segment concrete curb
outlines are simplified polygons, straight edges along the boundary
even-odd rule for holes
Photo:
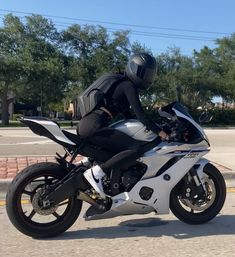
[[[6,193],[7,192],[10,185],[13,179],[0,179],[0,193]]]
[[[235,188],[235,172],[221,172],[225,180],[227,188]]]
[[[226,183],[226,187],[229,188],[235,188],[235,172],[231,172],[231,171],[229,172],[221,172],[224,178]],[[0,193],[6,193],[13,179],[13,178],[11,179],[0,179]]]

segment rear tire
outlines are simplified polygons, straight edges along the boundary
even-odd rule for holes
[[[186,223],[191,224],[202,224],[207,222],[214,218],[218,214],[222,208],[224,204],[226,196],[226,185],[223,177],[219,170],[211,164],[209,162],[204,168],[203,172],[206,174],[212,186],[212,190],[216,191],[211,193],[214,195],[213,200],[209,205],[207,209],[206,205],[204,210],[200,212],[196,212],[187,210],[188,206],[185,206],[185,202],[180,199],[180,193],[183,189],[177,184],[171,193],[170,200],[170,208],[174,215],[180,220]]]
[[[6,208],[8,216],[13,225],[21,232],[26,235],[36,238],[43,238],[55,236],[65,231],[70,227],[71,227],[78,217],[80,213],[82,205],[82,201],[77,199],[76,196],[70,197],[65,201],[56,206],[47,208],[40,208],[40,199],[38,198],[44,185],[50,185],[63,178],[67,173],[63,170],[61,166],[55,163],[50,163],[40,163],[29,166],[20,172],[15,178],[9,188],[6,198]],[[41,222],[41,220],[45,220],[45,222]],[[37,221],[34,220],[37,216]]]

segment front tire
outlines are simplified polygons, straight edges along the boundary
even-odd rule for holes
[[[203,203],[202,206],[195,206],[187,200],[181,198],[182,192],[182,184],[180,183],[175,186],[171,193],[170,200],[170,208],[174,215],[180,220],[186,223],[191,224],[202,224],[207,222],[214,218],[218,214],[222,208],[224,204],[226,196],[226,185],[223,177],[219,170],[211,164],[209,163],[205,166],[203,171],[206,177],[206,183],[207,191],[212,191],[208,193],[208,202]]]
[[[67,174],[61,167],[61,166],[55,163],[50,163],[40,163],[29,166],[23,170],[15,177],[7,193],[6,200],[6,208],[8,216],[13,225],[21,232],[26,235],[36,238],[43,238],[55,236],[67,230],[77,219],[80,213],[82,205],[82,201],[77,199],[76,196],[71,197],[56,206],[45,207],[40,204],[40,197],[44,188],[62,179]]]

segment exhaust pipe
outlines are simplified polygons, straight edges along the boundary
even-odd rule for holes
[[[86,194],[84,192],[80,191],[79,192],[77,198],[77,199],[82,200],[92,205],[101,210],[105,210],[105,206],[99,204]]]

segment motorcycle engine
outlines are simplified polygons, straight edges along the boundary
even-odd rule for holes
[[[125,171],[124,172],[121,180],[121,184],[124,190],[125,191],[127,192],[131,190],[135,184],[139,181],[144,174],[146,170],[146,165],[140,164],[138,164],[130,167]]]

